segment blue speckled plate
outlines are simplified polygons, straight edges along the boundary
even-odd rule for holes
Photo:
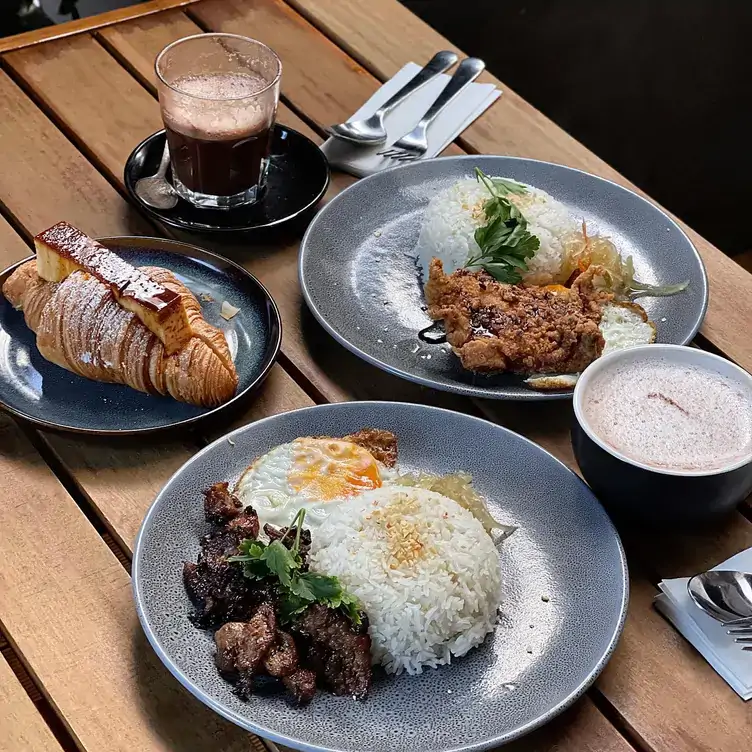
[[[467,752],[495,747],[542,725],[576,700],[595,679],[611,655],[621,631],[628,598],[627,570],[623,549],[613,525],[589,489],[576,475],[537,445],[497,425],[462,414],[414,404],[363,402],[318,406],[274,416],[236,430],[195,455],[168,481],[149,511],[138,534],[133,561],[134,594],[141,623],[155,651],[178,680],[201,701],[239,726],[300,750],[359,752]],[[343,435],[366,426],[395,431],[399,441],[399,467],[443,473],[469,471],[497,521],[519,527],[499,551],[503,575],[503,600],[498,627],[482,646],[449,666],[427,671],[418,677],[377,675],[366,703],[319,693],[308,708],[292,707],[283,696],[255,697],[242,703],[216,672],[212,635],[194,628],[188,620],[190,604],[182,585],[182,563],[198,555],[200,537],[206,532],[201,491],[219,480],[235,481],[251,461],[274,446],[304,435]]]
[[[481,375],[464,370],[447,345],[426,344],[417,334],[430,325],[414,255],[423,213],[430,199],[462,178],[472,178],[474,166],[491,175],[508,176],[543,189],[567,206],[574,217],[586,219],[588,226],[612,238],[624,256],[632,254],[638,279],[657,285],[690,280],[687,291],[672,297],[639,299],[657,328],[657,342],[686,345],[696,334],[705,314],[709,295],[703,262],[688,237],[674,221],[652,203],[614,183],[578,170],[545,162],[509,157],[477,155],[418,161],[365,178],[340,193],[314,218],[302,242],[299,267],[301,286],[310,309],[326,330],[347,348],[374,366],[422,385],[469,396],[494,399],[543,400],[571,398],[571,390],[556,393],[536,391],[515,374]]]
[[[189,244],[148,237],[118,237],[100,239],[104,244],[134,265],[154,265],[169,268],[198,297],[206,321],[225,332],[240,380],[235,398],[217,408],[201,408],[163,397],[145,394],[122,385],[100,383],[80,377],[45,360],[37,350],[34,333],[26,326],[22,313],[16,311],[0,293],[0,407],[15,415],[47,428],[93,434],[136,434],[183,426],[222,413],[231,415],[265,378],[274,362],[281,342],[281,321],[276,305],[266,289],[249,273],[233,262]],[[219,315],[221,304],[226,300],[241,310],[227,322]],[[0,287],[11,272],[25,260],[0,273]]]

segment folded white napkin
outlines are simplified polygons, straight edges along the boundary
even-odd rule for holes
[[[734,643],[734,637],[726,634],[727,629],[714,619],[706,614],[694,604],[687,591],[688,577],[661,581],[659,585],[662,593],[655,597],[655,606],[705,658],[742,699],[747,700],[752,698],[752,651],[742,651],[741,645]],[[752,572],[752,547],[732,557],[714,568],[716,570],[731,570]]]
[[[339,139],[329,138],[321,147],[332,166],[359,177],[363,177],[399,164],[392,160],[377,156],[377,152],[383,150],[412,130],[441,92],[452,76],[443,73],[418,90],[385,117],[385,126],[388,136],[386,144],[378,147],[359,146]],[[425,158],[435,157],[495,101],[503,93],[492,84],[473,83],[463,89],[431,125],[427,135],[429,148]],[[407,64],[392,78],[379,88],[369,100],[348,120],[351,121],[369,117],[420,70],[420,66],[412,62]]]

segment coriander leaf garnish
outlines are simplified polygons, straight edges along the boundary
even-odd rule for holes
[[[510,194],[521,195],[527,192],[526,187],[513,181],[497,178],[491,178],[483,173],[479,168],[475,168],[476,177],[492,195],[482,206],[487,223],[475,229],[474,238],[481,252],[467,261],[465,268],[479,266],[501,283],[515,284],[521,281],[523,272],[527,271],[527,260],[533,256],[540,246],[540,240],[528,231],[528,224],[521,212],[506,196]]]
[[[302,571],[303,562],[300,553],[300,538],[306,510],[301,509],[295,517],[282,538],[267,544],[261,541],[246,539],[239,544],[239,555],[231,556],[228,561],[243,564],[243,575],[251,579],[276,578],[280,586],[280,617],[283,622],[289,622],[313,603],[320,603],[334,609],[341,609],[351,620],[356,627],[361,625],[361,604],[357,598],[345,590],[337,577]],[[296,537],[289,550],[283,542],[294,528]]]
[[[293,553],[288,549],[279,541],[274,541],[265,548],[262,554],[261,558],[266,564],[269,570],[278,577],[281,583],[287,588],[291,588],[292,579],[291,576],[293,572],[299,565]]]

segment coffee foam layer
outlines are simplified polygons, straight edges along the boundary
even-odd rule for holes
[[[167,127],[190,137],[208,140],[227,140],[243,138],[261,131],[270,125],[274,112],[273,100],[262,94],[258,100],[247,99],[267,87],[268,83],[263,77],[250,73],[221,73],[217,74],[195,75],[179,77],[171,83],[181,93],[163,92],[163,116]]]
[[[752,392],[742,384],[718,373],[698,366],[658,359],[635,363],[622,363],[595,375],[583,396],[584,417],[594,433],[603,441],[622,454],[635,461],[661,469],[680,471],[708,471],[719,470],[752,455]]]

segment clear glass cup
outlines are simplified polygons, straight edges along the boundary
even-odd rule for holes
[[[230,208],[254,203],[261,198],[266,180],[271,136],[279,98],[281,61],[269,47],[253,39],[231,34],[209,33],[183,38],[167,46],[157,57],[155,64],[160,105],[170,150],[173,184],[179,195],[198,207]]]

